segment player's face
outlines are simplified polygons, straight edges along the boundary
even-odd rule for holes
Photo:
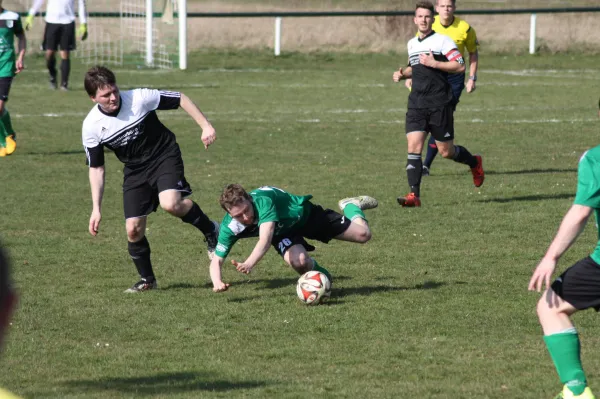
[[[432,12],[428,9],[418,8],[415,13],[414,22],[418,29],[420,33],[426,34],[430,32],[432,25],[433,21],[433,17]]]
[[[250,225],[254,224],[255,220],[254,208],[251,202],[245,199],[244,201],[231,207],[228,211],[229,215],[234,219],[240,223],[244,225]]]
[[[115,85],[111,85],[103,87],[97,89],[96,95],[90,98],[96,103],[99,104],[103,111],[110,113],[115,111],[119,108],[120,102],[119,88]]]
[[[436,4],[436,12],[440,15],[441,19],[446,20],[452,19],[454,15],[455,9],[455,5],[454,5],[452,0],[438,0]]]

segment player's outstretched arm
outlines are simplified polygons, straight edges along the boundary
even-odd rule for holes
[[[222,281],[222,277],[221,270],[224,259],[219,256],[215,254],[212,258],[209,271],[210,271],[210,275],[213,285],[213,292],[221,292],[225,291],[229,288],[230,284],[227,284]]]
[[[202,130],[202,135],[201,139],[206,149],[216,140],[216,134],[215,130],[211,124],[196,104],[194,104],[192,100],[183,93],[179,93],[181,94],[180,103],[180,107],[186,111],[196,122],[200,126]]]
[[[242,263],[232,260],[232,264],[236,267],[237,270],[248,275],[253,268],[269,250],[275,230],[275,222],[265,222],[260,225],[259,232],[259,239],[252,252],[248,258]]]
[[[576,240],[580,233],[582,232],[589,217],[593,213],[593,208],[581,205],[573,204],[563,219],[556,235],[546,253],[534,271],[529,283],[528,289],[531,290],[541,291],[545,283],[547,289],[550,285],[550,280],[557,263],[560,258]]]
[[[104,165],[99,167],[89,167],[89,176],[92,198],[92,211],[89,223],[89,232],[94,236],[98,235],[100,220],[101,222],[101,207],[104,189],[105,179],[105,169]]]

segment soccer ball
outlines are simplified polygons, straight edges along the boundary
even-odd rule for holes
[[[297,284],[297,294],[299,298],[304,304],[311,305],[317,305],[325,301],[330,297],[331,291],[331,283],[325,274],[318,271],[309,271],[300,277]]]

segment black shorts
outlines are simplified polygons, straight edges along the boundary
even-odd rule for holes
[[[551,287],[554,292],[561,298],[579,310],[593,308],[598,312],[600,309],[600,265],[594,261],[591,257],[587,257],[578,261],[559,276],[553,283]]]
[[[454,139],[454,127],[453,114],[454,104],[449,104],[443,107],[418,109],[410,108],[407,110],[405,122],[406,126],[406,133],[417,132],[430,132],[436,141],[444,142],[449,141]]]
[[[182,193],[183,198],[189,195],[193,192],[184,175],[184,167],[181,155],[178,151],[167,155],[149,165],[145,168],[137,170],[124,169],[123,195],[124,212],[125,218],[141,217],[148,215],[156,210],[160,204],[158,194],[163,191],[168,190],[176,190]]]
[[[60,45],[60,50],[67,51],[72,51],[76,49],[75,23],[74,21],[69,24],[62,24],[46,23],[45,28],[42,48],[45,50],[51,50],[56,51]]]
[[[13,77],[0,77],[0,100],[4,101],[4,102],[8,101],[8,97],[13,79]]]
[[[345,232],[351,225],[351,221],[344,216],[330,209],[324,209],[319,205],[315,205],[310,202],[304,205],[310,209],[310,215],[305,225],[299,231],[287,236],[277,236],[273,237],[272,242],[273,246],[281,256],[284,256],[288,249],[294,245],[301,244],[308,251],[314,251],[315,247],[307,243],[305,238],[317,240],[324,243],[327,243],[339,235]]]

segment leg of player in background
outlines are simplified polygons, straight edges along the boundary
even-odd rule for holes
[[[153,289],[157,287],[156,280],[153,270],[150,257],[151,253],[149,243],[145,235],[147,218],[144,216],[142,217],[135,217],[126,219],[126,228],[128,240],[128,251],[132,259],[141,278],[142,279],[124,292],[134,293]]]
[[[56,63],[55,50],[46,50],[45,56],[47,68],[49,73],[50,86],[53,90],[57,88],[57,79],[56,81],[57,76]]]
[[[437,146],[440,153],[444,158],[451,159],[456,162],[468,165],[470,167],[473,178],[474,186],[479,187],[484,183],[484,173],[482,165],[482,157],[479,155],[473,156],[465,147],[454,145],[453,140],[443,142],[437,141]]]
[[[427,144],[427,151],[425,160],[423,164],[422,175],[425,176],[429,176],[432,163],[438,153],[438,150],[435,139],[431,134]]]
[[[7,142],[8,133],[3,122],[1,118],[0,119],[0,157],[4,157],[8,155],[7,148],[8,143]],[[0,99],[0,115],[2,111],[3,113],[4,107],[4,101]]]
[[[60,86],[61,90],[66,91],[68,90],[68,83],[70,74],[71,64],[70,59],[70,55],[69,51],[62,50],[60,51],[61,61],[61,67],[60,65],[61,72],[61,84]]]
[[[576,330],[570,319],[571,315],[577,311],[574,307],[556,294],[552,289],[548,289],[542,295],[537,305],[537,312],[544,335],[544,341],[551,356],[560,379],[565,386],[563,390],[563,398],[570,398],[575,397],[588,398],[594,397],[587,386],[586,377],[582,367],[580,356],[580,341]]]
[[[422,152],[425,140],[427,136],[427,132],[423,131],[413,131],[406,134],[408,145],[408,149],[406,169],[407,178],[410,189],[410,193],[405,196],[396,198],[399,204],[404,207],[421,207],[420,196],[420,188],[422,172]]]

